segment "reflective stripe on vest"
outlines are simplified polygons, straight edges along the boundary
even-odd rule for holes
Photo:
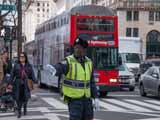
[[[69,66],[69,70],[67,74],[65,76],[65,81],[64,79],[62,87],[63,93],[63,94],[69,97],[74,98],[79,98],[85,95],[86,97],[90,97],[91,96],[90,89],[90,83],[92,68],[92,63],[90,59],[86,57],[84,65],[85,66],[85,70],[82,66],[73,56],[74,55],[71,55],[66,58],[68,62]]]

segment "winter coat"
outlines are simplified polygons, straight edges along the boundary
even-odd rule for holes
[[[29,79],[33,81],[35,84],[36,82],[36,81],[35,77],[34,72],[31,65],[29,63],[25,64],[25,67],[24,65],[26,75],[24,79],[22,79],[21,73],[22,65],[18,63],[16,64],[15,64],[13,69],[11,73],[11,83],[13,86],[13,93],[16,100],[19,100],[20,92],[20,84],[21,86],[23,82],[24,88],[24,98],[22,99],[27,100],[31,97],[31,94],[29,89],[27,80],[29,80]]]

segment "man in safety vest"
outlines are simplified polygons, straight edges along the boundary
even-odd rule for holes
[[[98,107],[97,91],[94,79],[93,72],[93,65],[91,60],[85,55],[88,45],[87,41],[84,40],[80,38],[77,38],[74,44],[74,51],[73,55],[67,56],[64,61],[55,65],[54,65],[56,76],[58,76],[64,74],[65,78],[62,82],[62,92],[64,97],[64,101],[67,101],[69,110],[70,120],[93,120],[94,115],[93,112],[93,108],[96,107]],[[96,104],[94,107],[93,104],[93,100]]]

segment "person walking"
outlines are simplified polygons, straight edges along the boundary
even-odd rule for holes
[[[86,50],[88,46],[88,42],[80,38],[77,38],[74,44],[74,52],[73,54],[66,57],[65,60],[55,65],[53,65],[53,70],[55,69],[56,76],[60,76],[60,75],[64,74],[65,78],[62,82],[62,93],[64,97],[64,100],[68,105],[70,120],[93,120],[94,116],[94,112],[93,108],[92,99],[96,99],[96,102],[98,102],[97,99],[98,96],[93,74],[93,64],[91,60],[86,55]],[[53,73],[52,73],[53,75],[55,74]]]
[[[1,84],[4,76],[3,65],[2,57],[3,53],[0,53],[0,84]]]
[[[11,73],[12,68],[12,64],[10,60],[9,59],[8,51],[6,50],[3,51],[2,59],[3,63],[4,77],[6,77],[6,75]]]
[[[4,93],[5,89],[5,85],[3,80],[4,76],[3,65],[2,57],[3,53],[0,53],[0,96]]]
[[[15,100],[16,100],[18,112],[17,117],[20,118],[21,116],[21,109],[23,105],[24,111],[24,115],[28,114],[27,113],[27,107],[28,99],[31,98],[31,95],[29,86],[28,81],[31,80],[36,83],[36,81],[35,77],[34,72],[31,65],[28,60],[26,53],[22,52],[19,57],[18,59],[18,63],[15,64],[13,69],[11,73],[11,83],[13,86],[13,92]]]

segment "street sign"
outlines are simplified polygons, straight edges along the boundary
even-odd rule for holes
[[[14,5],[4,5],[0,4],[0,11],[4,10],[15,11],[16,10],[16,6]]]

